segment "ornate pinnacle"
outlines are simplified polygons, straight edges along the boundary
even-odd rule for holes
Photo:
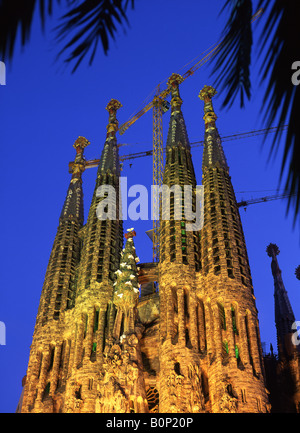
[[[115,99],[111,99],[107,105],[106,108],[107,112],[108,111],[110,112],[108,113],[115,112],[120,108],[123,106],[122,105],[119,101]]]
[[[202,100],[205,102],[207,102],[212,99],[213,95],[214,97],[217,92],[216,89],[211,86],[205,85],[201,91],[200,90],[199,96],[200,100]]]
[[[90,143],[85,137],[79,136],[76,140],[73,146],[76,150],[77,154],[78,153],[82,152],[84,148],[88,146]]]
[[[205,122],[206,125],[211,124],[215,125],[214,124],[217,117],[214,111],[212,103],[212,97],[217,93],[216,89],[211,86],[209,86],[205,85],[198,95],[201,101],[202,100],[203,100],[205,104],[204,109],[204,113],[205,113],[203,118]]]
[[[179,84],[183,82],[184,80],[182,76],[178,74],[174,73],[169,77],[167,84],[170,89],[171,87],[171,92],[172,98],[171,102],[172,112],[177,111],[181,108],[182,103],[182,99],[180,98],[179,91]]]
[[[278,255],[280,252],[280,251],[277,245],[272,243],[270,243],[267,248],[266,251],[269,257],[273,257]]]
[[[118,129],[118,122],[116,118],[116,113],[118,109],[122,107],[122,105],[119,101],[115,99],[111,99],[109,103],[107,104],[106,109],[109,113],[109,122],[107,126],[107,138],[110,137],[114,137]]]
[[[73,182],[81,178],[81,174],[85,169],[85,160],[83,154],[85,146],[86,147],[91,143],[84,137],[79,136],[76,140],[73,146],[76,150],[76,155],[74,163],[72,169],[72,178],[71,182]]]
[[[168,86],[176,87],[184,81],[183,77],[181,75],[174,73],[169,77],[167,84],[168,84]]]

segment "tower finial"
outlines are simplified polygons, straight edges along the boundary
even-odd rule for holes
[[[167,83],[168,87],[171,91],[171,113],[166,146],[168,148],[175,146],[181,146],[190,149],[190,146],[185,124],[184,118],[181,110],[182,100],[179,93],[179,84],[184,81],[183,77],[179,74],[173,73],[169,78]]]
[[[205,85],[198,95],[200,99],[204,101],[204,117],[203,117],[205,124],[205,135],[202,168],[215,166],[221,167],[228,172],[229,170],[224,152],[222,146],[220,137],[215,123],[217,118],[212,103],[212,98],[217,92],[215,88],[211,86]]]
[[[107,138],[114,138],[118,129],[118,122],[116,118],[116,113],[118,109],[122,107],[122,105],[119,101],[115,99],[111,99],[109,103],[107,104],[106,109],[109,113],[109,122],[107,126]]]
[[[113,173],[119,176],[120,168],[116,133],[118,130],[118,121],[116,117],[116,112],[122,105],[119,101],[115,99],[111,99],[107,105],[106,109],[109,113],[109,119],[107,127],[106,139],[104,145],[98,169],[98,175],[104,172],[108,171],[112,174]]]
[[[211,86],[205,85],[201,91],[200,90],[199,96],[200,100],[203,100],[205,104],[204,107],[204,113],[205,113],[203,118],[205,122],[205,125],[211,124],[211,123],[215,124],[217,117],[214,111],[212,103],[212,97],[217,93],[216,89]]]
[[[182,99],[180,98],[179,91],[179,84],[181,84],[184,80],[182,76],[178,74],[174,73],[169,77],[167,84],[171,89],[171,97],[172,95],[171,104],[172,114],[177,111],[179,111],[182,104]]]
[[[74,143],[73,146],[76,150],[77,153],[83,152],[84,148],[88,146],[90,143],[85,137],[79,136]]]
[[[75,160],[72,167],[72,178],[71,182],[74,182],[81,178],[81,174],[84,172],[85,168],[85,160],[83,154],[85,146],[86,148],[90,143],[85,137],[79,136],[76,140],[73,145],[76,151],[76,155]]]
[[[84,137],[79,136],[74,143],[73,146],[76,150],[76,156],[71,170],[72,176],[65,201],[63,207],[60,217],[60,221],[70,218],[74,219],[73,218],[77,219],[81,222],[83,222],[84,214],[83,205],[82,178],[82,173],[84,172],[86,165],[86,161],[83,154],[84,148],[91,143]]]

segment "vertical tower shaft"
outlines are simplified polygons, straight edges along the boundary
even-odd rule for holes
[[[300,354],[299,341],[297,335],[297,328],[295,318],[283,280],[281,270],[278,263],[277,256],[279,253],[278,245],[270,243],[267,248],[267,254],[272,258],[271,267],[274,280],[275,321],[277,333],[278,359],[277,372],[277,378],[278,394],[280,402],[280,406],[279,410],[282,412],[300,412]]]
[[[160,343],[159,350],[160,372],[160,401],[159,406],[161,412],[180,412],[203,411],[203,402],[197,381],[194,383],[193,372],[198,373],[199,365],[199,357],[195,356],[194,350],[197,344],[195,340],[196,326],[195,272],[199,266],[199,235],[193,231],[187,231],[188,222],[185,213],[186,197],[184,193],[184,187],[189,186],[192,192],[191,204],[194,211],[196,181],[190,151],[190,147],[183,116],[181,110],[182,101],[180,97],[178,87],[183,78],[177,74],[173,74],[167,83],[171,86],[171,116],[167,140],[166,153],[166,161],[163,178],[163,187],[169,195],[169,203],[162,197],[160,233],[160,251],[159,274],[160,302]]]
[[[275,321],[277,332],[278,353],[280,358],[290,355],[292,351],[292,340],[293,328],[292,326],[295,321],[295,317],[290,303],[288,295],[283,282],[281,270],[278,263],[277,256],[279,253],[279,248],[274,244],[268,244],[267,251],[268,255],[272,258],[271,267],[274,280],[274,289],[275,311]]]
[[[206,336],[208,361],[207,370],[211,407],[212,412],[255,412],[268,410],[268,400],[264,385],[262,356],[257,314],[245,242],[238,209],[227,163],[216,126],[216,116],[212,104],[212,98],[216,92],[211,86],[204,86],[199,95],[200,99],[204,101],[205,134],[202,169],[204,189],[204,224],[201,235],[202,263],[202,272],[199,276],[197,285],[200,289],[198,293],[204,308],[206,320]]]
[[[81,175],[85,168],[85,160],[83,154],[84,148],[90,143],[84,138],[79,136],[74,145],[77,153],[73,167],[72,177],[59,221],[58,227],[44,281],[36,322],[30,354],[22,410],[25,412],[29,411],[42,412],[53,411],[53,395],[60,382],[66,379],[63,372],[58,376],[58,366],[62,352],[64,349],[62,337],[65,327],[64,316],[74,303],[76,276],[76,272],[80,257],[81,241],[79,233],[83,223],[83,199]]]
[[[103,355],[109,334],[109,325],[114,308],[112,303],[113,285],[116,277],[115,273],[119,266],[120,255],[123,241],[122,236],[122,222],[119,217],[119,181],[120,171],[116,133],[118,129],[118,122],[116,118],[116,112],[121,106],[119,101],[112,99],[106,108],[109,113],[109,118],[106,138],[98,169],[95,188],[86,224],[84,228],[82,252],[80,265],[78,271],[77,285],[72,332],[75,343],[73,350],[71,377],[66,393],[66,405],[70,411],[89,412],[94,412],[97,392],[97,382],[103,363]],[[80,397],[74,399],[76,395]]]

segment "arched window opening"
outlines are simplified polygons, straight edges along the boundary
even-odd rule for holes
[[[220,303],[218,303],[219,318],[219,322],[221,330],[226,330],[226,322],[224,306]]]

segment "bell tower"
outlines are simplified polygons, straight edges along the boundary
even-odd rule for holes
[[[271,264],[271,268],[274,281],[275,320],[277,335],[278,356],[277,369],[277,395],[280,402],[280,407],[275,409],[284,412],[300,412],[300,347],[298,343],[298,339],[296,334],[297,328],[293,311],[282,277],[282,273],[277,258],[280,252],[276,244],[270,243],[267,248],[267,254],[272,259]]]
[[[188,221],[185,214],[186,196],[183,189],[188,185],[192,190],[191,205],[195,211],[196,201],[195,191],[196,181],[191,155],[189,141],[181,108],[182,102],[179,92],[179,85],[182,81],[182,77],[174,73],[169,79],[168,83],[171,88],[171,115],[166,147],[166,161],[163,178],[163,187],[168,186],[170,193],[170,207],[166,206],[162,200],[160,231],[160,252],[159,275],[160,305],[160,344],[159,349],[160,373],[160,402],[159,406],[161,412],[201,412],[205,410],[199,374],[200,359],[198,350],[197,309],[197,302],[195,281],[196,271],[200,270],[200,249],[199,232],[187,230]],[[166,210],[171,212],[166,216]]]
[[[206,364],[205,368],[208,380],[211,408],[212,412],[264,412],[268,410],[269,404],[264,382],[264,376],[258,319],[245,241],[238,208],[227,163],[216,124],[217,117],[211,101],[217,90],[210,86],[204,86],[199,95],[200,100],[204,102],[204,118],[205,129],[202,174],[204,189],[204,224],[201,234],[202,271],[197,275],[197,293],[201,308],[200,318],[204,323],[201,328],[205,342],[203,346],[206,357]]]
[[[46,273],[39,306],[30,354],[23,400],[22,411],[44,412],[53,411],[53,401],[52,397],[62,378],[63,373],[59,374],[59,366],[62,354],[66,348],[62,343],[62,336],[65,330],[65,317],[66,311],[70,311],[75,302],[76,272],[80,259],[81,240],[80,233],[83,223],[83,207],[82,174],[85,168],[84,148],[90,143],[83,137],[79,137],[75,142],[76,156],[73,166],[72,176],[60,217],[58,227]]]

